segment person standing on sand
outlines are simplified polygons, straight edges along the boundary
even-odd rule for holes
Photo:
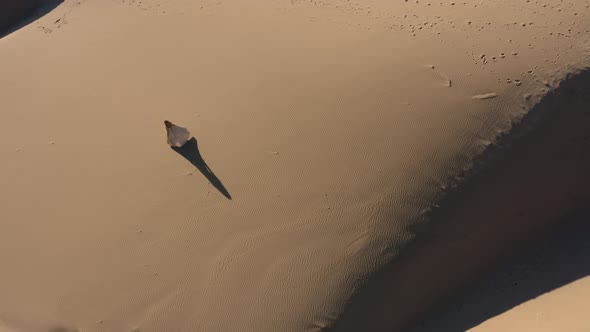
[[[164,122],[167,133],[167,142],[170,146],[175,147],[182,147],[191,137],[191,135],[187,128],[182,127],[175,125],[166,119]]]

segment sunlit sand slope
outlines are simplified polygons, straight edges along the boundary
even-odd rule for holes
[[[515,127],[560,80],[588,65],[588,3],[583,1],[442,3],[371,1],[164,1],[66,0],[47,15],[0,39],[1,132],[0,149],[0,263],[0,321],[13,328],[68,329],[92,331],[296,331],[354,327],[395,330],[409,324],[479,271],[482,265],[511,246],[532,222],[493,225],[490,214],[481,215],[475,193],[459,206],[492,233],[476,233],[470,241],[483,244],[506,233],[502,245],[471,249],[468,256],[433,250],[431,260],[427,249],[447,248],[442,241],[458,239],[457,248],[464,248],[462,228],[452,228],[456,220],[435,218],[438,209],[459,213],[442,205],[445,195],[463,183],[463,176],[480,167],[477,161]],[[189,129],[195,138],[185,150],[172,150],[166,143],[165,119]],[[404,270],[402,260],[431,276],[443,269],[445,280],[435,289]],[[384,286],[384,301],[368,301],[367,312],[355,309],[358,298],[372,299],[372,284]],[[376,271],[402,271],[389,283],[374,282]],[[469,269],[457,265],[457,256],[473,261]],[[502,187],[485,192],[491,199],[501,195]],[[521,179],[526,186],[535,179],[532,174]]]

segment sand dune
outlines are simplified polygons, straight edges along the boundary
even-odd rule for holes
[[[0,322],[14,329],[105,331],[400,331],[413,325],[437,305],[463,287],[530,236],[560,224],[560,217],[588,201],[586,128],[587,67],[590,63],[589,5],[585,1],[439,3],[371,1],[264,1],[66,0],[44,16],[0,39],[0,79],[2,127],[0,179],[3,217],[0,222]],[[166,144],[165,119],[189,129],[194,136],[190,146],[175,151]]]
[[[586,308],[588,302],[590,285],[589,284],[590,280],[586,277],[562,288],[558,290],[545,295],[511,311],[476,328],[474,331],[521,331],[525,330],[548,331],[581,331],[588,330],[590,327],[587,317],[587,312]]]
[[[587,277],[590,272],[590,246],[586,238],[590,225],[587,211],[582,210],[565,218],[560,229],[551,228],[542,236],[538,237],[533,245],[525,250],[517,250],[506,262],[474,284],[456,298],[440,306],[416,331],[464,331],[474,327],[473,331],[526,330],[542,330],[557,331],[584,330],[588,328],[586,304],[588,298]]]
[[[566,217],[588,208],[590,185],[590,133],[590,95],[588,91],[590,72],[586,71],[562,83],[559,88],[550,92],[528,113],[522,121],[487,150],[461,183],[441,197],[436,207],[425,219],[424,224],[416,226],[416,240],[409,246],[384,270],[367,283],[367,289],[347,307],[349,312],[338,323],[335,330],[356,331],[363,328],[370,330],[384,330],[387,325],[394,330],[409,328],[408,321],[414,323],[423,321],[424,308],[454,291],[459,292],[477,275],[488,270],[493,263],[503,256],[508,256],[537,239],[555,232],[560,224],[567,225]],[[447,331],[464,331],[471,326],[468,317],[462,309],[453,322],[446,322]],[[443,327],[436,321],[422,329],[425,331],[442,331]],[[550,255],[542,254],[540,259],[548,259]],[[574,268],[582,262],[572,262]],[[482,308],[482,314],[489,312]],[[583,272],[588,267],[582,265]]]

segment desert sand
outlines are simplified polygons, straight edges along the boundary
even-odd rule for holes
[[[587,307],[590,296],[590,279],[586,277],[573,283],[525,304],[510,311],[505,314],[490,320],[474,329],[473,331],[557,331],[584,331],[590,329]]]
[[[0,328],[23,331],[403,331],[426,325],[428,318],[506,257],[559,228],[572,213],[588,206],[590,189],[589,122],[590,4],[583,0],[439,2],[415,1],[322,1],[66,0],[0,39],[0,95],[2,100],[0,259]],[[585,300],[567,295],[589,293],[586,279],[578,279],[530,304],[551,309],[569,297],[573,307]],[[195,138],[180,149],[167,146],[164,119],[189,129]],[[526,313],[510,311],[479,326],[487,331],[526,325]],[[580,320],[564,318],[557,326],[583,327]]]
[[[415,331],[459,331],[474,327],[471,331],[584,331],[590,329],[590,323],[587,318],[587,302],[590,295],[588,284],[588,277],[590,270],[590,242],[586,241],[590,225],[587,212],[569,216],[558,230],[553,229],[531,246],[521,251],[512,252],[510,258],[471,286],[459,296],[436,309]]]

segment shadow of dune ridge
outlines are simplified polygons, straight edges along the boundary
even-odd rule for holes
[[[555,234],[549,236],[546,241],[542,241],[502,264],[497,270],[481,279],[466,289],[464,293],[442,305],[417,326],[412,332],[428,332],[432,331],[449,332],[462,332],[470,329],[521,304],[529,301],[549,292],[586,277],[590,275],[590,242],[587,238],[590,234],[590,209],[581,210],[566,218],[566,225]]]
[[[587,212],[590,207],[590,66],[565,78],[558,87],[548,92],[520,121],[488,147],[467,172],[456,175],[456,181],[433,200],[430,211],[416,219],[410,228],[413,237],[408,244],[398,248],[399,253],[362,282],[332,326],[323,330],[332,332],[365,331],[379,332],[418,331],[465,331],[515,306],[579,279],[590,275],[589,249],[584,239],[590,229]],[[579,248],[563,247],[562,255],[542,251],[536,257],[542,261],[556,262],[548,268],[558,268],[566,271],[537,276],[538,284],[523,286],[524,282],[512,281],[511,288],[523,287],[518,291],[512,290],[487,301],[483,298],[467,304],[475,307],[459,311],[451,318],[434,319],[437,313],[447,312],[450,301],[465,293],[477,281],[493,272],[497,266],[534,245],[557,234],[575,219],[578,230],[565,234],[571,238],[559,241],[573,245],[578,242]],[[489,289],[501,291],[493,282]],[[537,266],[540,272],[547,270],[542,264]],[[575,252],[575,257],[563,258]]]
[[[65,0],[0,0],[0,39],[20,29],[45,15],[54,9]]]
[[[178,153],[186,159],[197,168],[218,191],[224,195],[227,199],[231,200],[232,198],[230,194],[219,179],[213,172],[209,167],[202,157],[200,153],[196,139],[193,136],[190,140],[181,147],[172,147],[172,149]]]

